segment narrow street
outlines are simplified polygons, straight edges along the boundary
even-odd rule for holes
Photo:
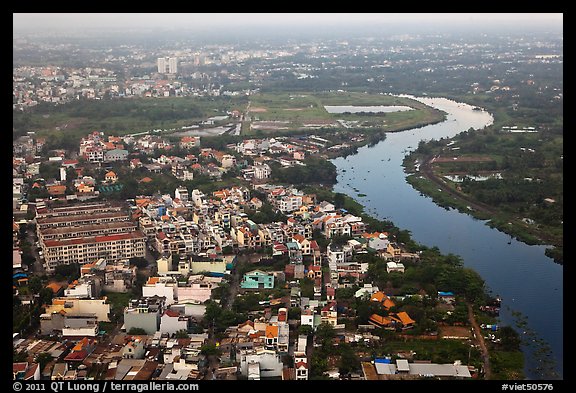
[[[240,283],[240,268],[248,261],[247,256],[243,255],[238,255],[237,260],[236,266],[234,266],[229,284],[229,293],[223,307],[228,310],[232,310],[231,309],[233,302],[239,291]]]
[[[478,342],[480,346],[482,351],[482,355],[484,366],[484,375],[486,380],[491,380],[491,371],[489,359],[489,354],[481,329],[476,320],[473,311],[471,304],[467,304],[468,308],[469,319],[471,324],[474,329],[475,335]]]

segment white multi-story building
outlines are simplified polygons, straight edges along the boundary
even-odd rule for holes
[[[177,73],[177,67],[178,61],[177,57],[163,57],[157,59],[158,72],[161,73],[169,73],[173,74]]]
[[[188,202],[189,198],[189,194],[187,188],[183,186],[179,186],[181,187],[176,188],[175,193],[175,198],[177,198],[181,200],[181,202],[185,203]]]
[[[140,231],[111,235],[95,236],[80,238],[48,240],[43,242],[44,256],[48,270],[53,270],[57,265],[75,263],[84,264],[101,258],[105,258],[109,261],[116,261],[121,259],[137,257],[145,257],[145,246],[146,236]]]
[[[175,311],[168,309],[163,314],[161,318],[160,325],[160,333],[166,333],[170,335],[182,330],[187,331],[189,326],[190,318],[189,316],[182,315]]]
[[[253,166],[254,176],[254,178],[259,179],[267,179],[270,177],[271,173],[271,169],[269,165],[265,163],[261,164],[257,164]]]
[[[157,296],[166,298],[165,302],[166,306],[172,305],[175,301],[177,286],[176,280],[170,277],[150,277],[146,283],[142,287],[142,297],[150,297]]]
[[[274,377],[281,377],[282,375],[283,363],[279,354],[272,350],[261,349],[257,350],[245,350],[240,353],[240,370],[241,374],[248,377],[249,375],[249,365],[252,364],[253,369],[250,374],[255,376],[258,375],[263,378]]]

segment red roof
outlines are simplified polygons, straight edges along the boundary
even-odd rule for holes
[[[166,310],[164,313],[164,315],[168,315],[170,317],[179,317],[180,315],[179,313],[171,310]]]
[[[47,247],[68,246],[78,244],[93,243],[97,243],[122,240],[144,238],[145,236],[139,231],[136,231],[128,233],[100,236],[87,237],[70,239],[65,239],[45,241],[45,246]]]
[[[87,351],[86,350],[83,350],[79,351],[74,351],[72,352],[63,359],[66,361],[81,361],[85,359],[88,355]]]

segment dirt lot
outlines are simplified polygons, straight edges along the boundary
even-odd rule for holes
[[[470,329],[470,327],[456,326],[443,326],[439,327],[439,337],[447,337],[456,338],[454,337],[463,338],[471,338],[472,336]]]

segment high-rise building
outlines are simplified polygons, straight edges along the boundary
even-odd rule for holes
[[[169,73],[175,74],[176,72],[177,74],[177,64],[178,60],[177,57],[172,57],[170,58],[169,59],[168,65],[169,67]]]
[[[161,73],[169,73],[173,74],[177,73],[177,65],[178,61],[177,57],[163,57],[157,59],[158,72]]]

